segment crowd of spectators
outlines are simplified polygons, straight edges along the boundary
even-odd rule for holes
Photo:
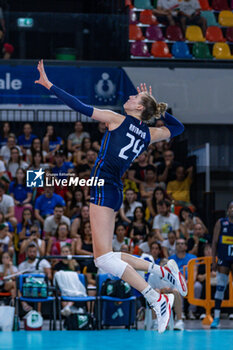
[[[91,169],[95,162],[105,128],[104,123],[99,123],[93,130],[85,131],[82,123],[78,121],[74,126],[74,132],[69,135],[67,140],[57,136],[54,126],[48,125],[44,138],[40,138],[32,132],[32,125],[24,123],[22,135],[14,135],[8,122],[3,123],[0,144],[0,269],[1,277],[32,267],[36,268],[38,257],[51,255],[55,256],[72,254],[76,255],[93,256],[92,238],[89,217],[89,186],[69,187],[58,185],[33,188],[26,186],[26,171],[43,169],[45,176],[54,176],[61,179],[67,178],[71,172],[80,178],[88,179]],[[137,255],[150,254],[158,265],[164,259],[174,258],[181,270],[191,258],[204,255],[204,251],[211,238],[204,223],[197,214],[197,208],[191,203],[190,189],[193,179],[193,167],[185,168],[183,164],[176,161],[170,140],[166,140],[149,146],[149,150],[138,157],[124,177],[124,198],[122,206],[116,216],[116,222],[113,240],[113,250]],[[39,271],[44,272],[52,283],[54,272],[60,270],[70,270],[87,273],[89,284],[94,284],[97,271],[93,261],[88,258],[78,262],[55,259],[48,260],[42,259],[38,266]],[[8,282],[1,281],[0,289],[11,292],[12,298],[15,298],[15,279]],[[23,308],[26,313],[31,307],[27,303],[23,303]],[[191,308],[190,315],[194,316]],[[162,125],[159,120],[158,126]]]

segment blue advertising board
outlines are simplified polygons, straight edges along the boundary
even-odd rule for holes
[[[136,90],[128,76],[122,68],[97,67],[75,67],[53,66],[47,66],[45,69],[49,79],[53,83],[73,95],[80,98],[84,102],[91,105],[118,105],[123,103],[127,100],[129,95],[135,94]],[[38,79],[39,75],[36,66],[10,65],[0,65],[0,104],[58,104],[60,103],[56,97],[52,95],[43,87],[33,82]]]

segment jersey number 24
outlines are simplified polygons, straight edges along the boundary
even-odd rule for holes
[[[124,147],[123,147],[119,153],[119,157],[124,159],[127,160],[128,158],[129,157],[125,155],[125,152],[130,149],[133,148],[132,152],[136,154],[133,160],[139,155],[144,146],[144,144],[143,143],[140,147],[139,144],[141,140],[142,139],[137,139],[135,143],[135,136],[129,133],[126,133],[126,136],[130,138],[130,142]]]

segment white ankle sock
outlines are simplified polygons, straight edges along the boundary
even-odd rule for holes
[[[149,284],[145,289],[141,292],[144,297],[147,301],[150,306],[155,305],[156,303],[160,298],[160,294],[153,289]]]
[[[160,265],[155,264],[150,262],[149,265],[148,272],[150,273],[154,273],[158,274],[161,279],[163,277]]]
[[[220,310],[219,309],[215,309],[214,312],[214,318],[220,318]]]

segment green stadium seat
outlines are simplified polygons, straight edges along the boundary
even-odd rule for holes
[[[218,21],[217,23],[216,18],[213,12],[211,11],[201,11],[201,16],[205,18],[207,22],[207,26],[219,26]]]
[[[195,42],[193,46],[192,53],[195,58],[204,59],[211,59],[213,58],[210,52],[208,44],[201,42]]]
[[[136,0],[134,1],[134,5],[136,8],[143,9],[153,9],[153,5],[152,7],[151,2],[150,0]]]

